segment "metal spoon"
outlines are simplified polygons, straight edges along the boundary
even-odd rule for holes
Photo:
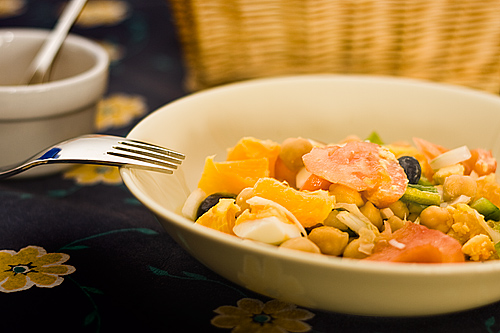
[[[48,75],[49,69],[55,57],[66,37],[70,29],[88,0],[71,0],[66,6],[53,31],[49,35],[27,70],[25,75],[21,83],[21,85],[42,83],[48,81]]]

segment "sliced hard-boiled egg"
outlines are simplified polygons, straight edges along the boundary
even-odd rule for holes
[[[187,218],[193,221],[195,221],[198,208],[203,200],[207,195],[202,189],[198,188],[191,192],[184,204],[181,211],[182,215]]]
[[[275,216],[270,216],[254,220],[249,220],[237,225],[233,228],[233,232],[238,236],[242,238],[254,240],[270,244],[280,244],[286,240],[293,238],[299,237],[301,236],[300,232],[296,226],[289,223],[285,223]]]
[[[298,220],[294,217],[292,213],[282,206],[270,200],[258,196],[254,196],[245,202],[251,207],[244,211],[236,220],[233,232],[239,237],[276,245],[281,243],[291,238],[305,236],[306,232]]]

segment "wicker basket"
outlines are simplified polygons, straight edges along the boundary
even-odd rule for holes
[[[252,78],[294,74],[317,73],[342,73],[386,75],[418,78],[467,86],[495,93],[500,92],[500,1],[496,0],[169,0],[183,48],[187,70],[187,85],[190,90],[197,90],[225,83]]]

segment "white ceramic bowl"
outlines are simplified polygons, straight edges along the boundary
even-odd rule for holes
[[[53,65],[49,83],[33,85],[18,85],[25,71],[47,36],[48,31],[37,29],[0,29],[0,156],[0,167],[23,161],[44,148],[63,140],[83,134],[94,132],[96,105],[106,90],[107,86],[109,60],[106,51],[96,43],[86,38],[70,34],[66,39]],[[60,168],[51,166],[35,168],[21,175],[41,175],[53,172]]]
[[[202,91],[168,104],[147,117],[130,132],[129,137],[150,141],[184,152],[188,156],[180,171],[170,175],[127,169],[121,171],[125,184],[137,198],[156,214],[169,234],[198,260],[217,273],[236,283],[254,291],[303,306],[344,313],[377,316],[416,316],[441,314],[477,307],[500,300],[500,262],[456,264],[397,264],[351,260],[286,250],[242,240],[207,228],[196,226],[178,213],[188,193],[195,188],[200,177],[206,156],[216,154],[223,160],[227,149],[244,136],[280,141],[291,136],[308,137],[327,142],[334,142],[352,134],[367,136],[375,129],[386,142],[410,139],[415,135],[452,148],[466,144],[472,147],[492,148],[495,155],[499,157],[500,97],[464,88],[403,79],[375,77],[318,75],[255,80]]]

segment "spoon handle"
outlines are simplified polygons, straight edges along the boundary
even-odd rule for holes
[[[44,82],[49,68],[66,37],[70,29],[88,0],[71,0],[66,6],[53,31],[49,35],[34,59],[28,68],[26,75],[21,84],[35,84]]]

